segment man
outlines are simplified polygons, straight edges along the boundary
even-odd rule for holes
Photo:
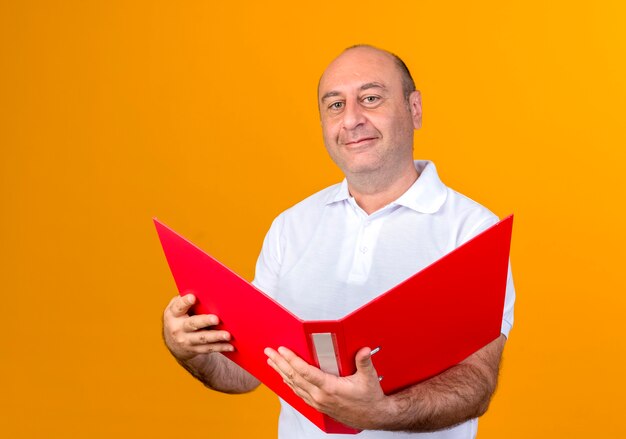
[[[356,46],[346,50],[330,64],[320,79],[318,101],[325,145],[331,157],[345,175],[344,182],[321,191],[282,213],[274,222],[265,239],[255,275],[254,284],[303,319],[336,319],[357,308],[447,253],[497,221],[496,217],[483,207],[443,185],[432,162],[413,162],[413,133],[421,124],[421,98],[404,63],[396,55],[368,46]],[[307,364],[287,348],[267,349],[268,362],[293,390],[310,405],[347,425],[364,430],[359,436],[370,438],[415,438],[425,436],[436,438],[472,438],[476,435],[477,417],[485,412],[496,386],[499,364],[506,337],[512,325],[514,291],[510,275],[501,336],[460,363],[437,376],[392,395],[382,393],[368,347],[363,347],[356,355],[356,374],[346,377],[335,377]],[[217,315],[188,316],[187,312],[196,299],[192,296],[173,298],[164,313],[164,338],[169,349],[182,365],[210,388],[227,393],[247,392],[257,387],[260,382],[225,357],[214,353],[233,350],[229,333],[210,329],[220,321]],[[327,436],[282,400],[282,408],[279,423],[279,438],[314,438]]]

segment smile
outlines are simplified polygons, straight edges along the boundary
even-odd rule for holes
[[[345,146],[359,146],[368,142],[376,139],[376,137],[366,137],[351,141],[349,141],[344,143]]]

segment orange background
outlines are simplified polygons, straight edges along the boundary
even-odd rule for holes
[[[249,279],[265,232],[278,212],[342,177],[323,149],[316,106],[316,83],[324,67],[343,47],[364,42],[387,48],[404,57],[424,95],[424,127],[416,135],[416,157],[435,160],[445,183],[490,207],[497,215],[516,214],[512,259],[518,294],[515,326],[506,349],[500,385],[490,411],[481,422],[479,438],[626,437],[622,413],[625,384],[624,291],[624,204],[626,69],[625,7],[623,1],[573,1],[385,2],[365,0],[341,2],[324,0],[295,6],[290,2],[169,2],[3,1],[0,5],[0,256],[2,299],[0,325],[0,434],[6,438],[127,437],[275,437],[278,403],[266,388],[244,396],[225,396],[207,391],[177,366],[159,339],[161,311],[176,291],[150,219],[156,215]]]

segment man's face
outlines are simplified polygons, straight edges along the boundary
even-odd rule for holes
[[[332,159],[347,176],[400,169],[410,160],[412,164],[413,130],[420,127],[421,119],[421,105],[419,92],[414,92],[407,103],[403,94],[401,74],[390,54],[371,48],[354,48],[345,52],[332,62],[320,80],[319,91],[319,106],[325,145]]]

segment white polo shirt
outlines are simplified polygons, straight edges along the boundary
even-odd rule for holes
[[[276,218],[267,234],[257,263],[254,284],[302,319],[309,320],[337,319],[356,309],[422,269],[498,221],[497,217],[479,204],[447,187],[439,180],[434,163],[426,161],[416,161],[415,166],[420,175],[414,184],[394,202],[369,215],[364,212],[350,195],[346,181],[320,191],[287,210]],[[346,436],[325,434],[281,399],[281,413],[279,421],[279,438],[325,438]],[[475,437],[478,422],[474,419],[448,430],[425,434],[399,432],[365,431],[355,436],[361,438],[396,438],[469,439]],[[513,309],[515,294],[510,269],[501,331],[507,337],[513,323]]]

